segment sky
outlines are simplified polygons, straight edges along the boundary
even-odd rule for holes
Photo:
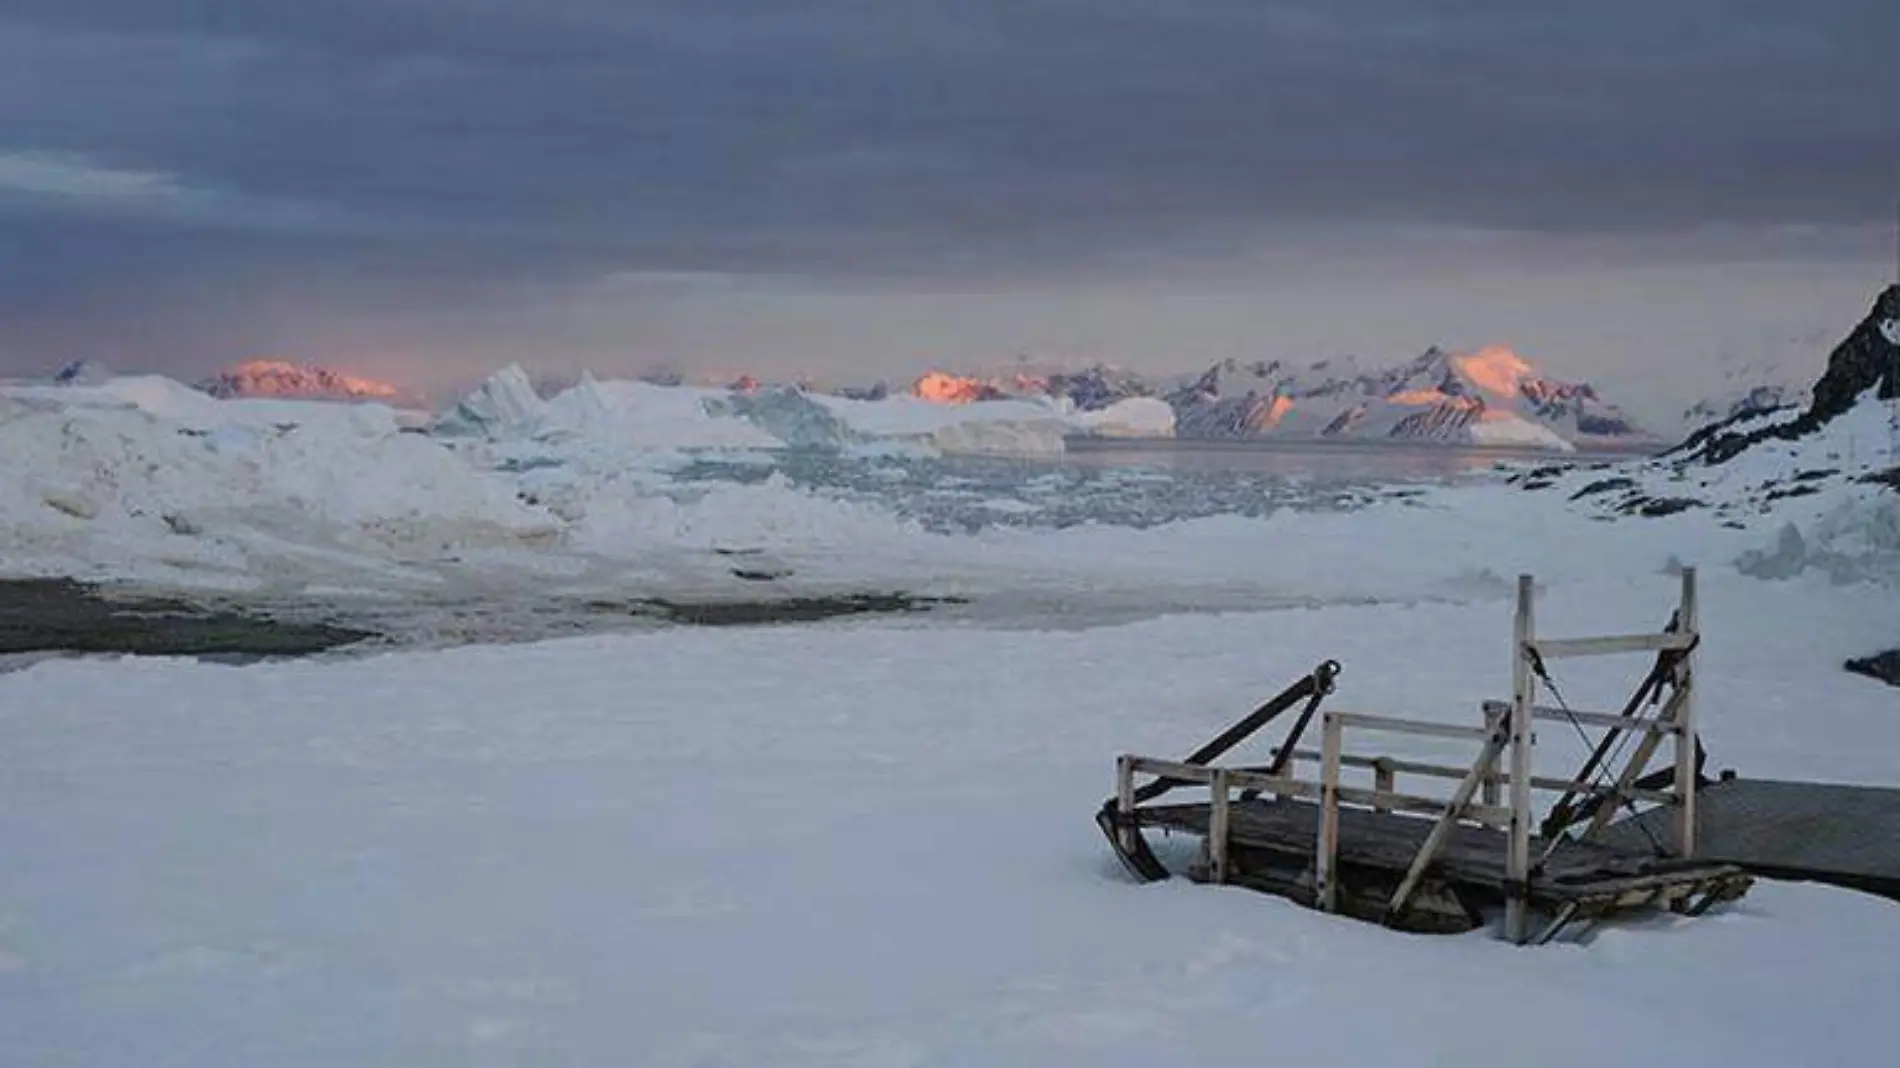
[[[1739,362],[1819,360],[1891,274],[1900,173],[1900,5],[1887,0],[1616,0],[1564,5],[1425,0],[736,0],[0,0],[0,375],[43,372],[73,357],[188,376],[264,352],[436,388],[514,360],[545,372],[675,370],[862,381],[1039,356],[1181,372],[1222,359],[1406,358],[1427,347],[1509,344],[1561,376],[1607,380],[1673,402]]]

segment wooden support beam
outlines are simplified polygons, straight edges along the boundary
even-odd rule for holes
[[[1521,945],[1529,938],[1528,889],[1530,869],[1531,746],[1532,742],[1530,710],[1534,702],[1532,667],[1529,654],[1535,639],[1534,608],[1535,591],[1532,575],[1519,575],[1512,650],[1513,704],[1509,717],[1510,771],[1510,824],[1507,856],[1506,919],[1506,938]]]
[[[1533,705],[1530,711],[1534,720],[1573,722],[1577,724],[1640,732],[1675,734],[1681,730],[1679,724],[1663,723],[1641,717],[1626,717],[1608,713],[1567,710],[1557,707]]]
[[[1549,943],[1569,924],[1579,911],[1580,905],[1576,900],[1565,903],[1547,925],[1531,940],[1531,944],[1541,946]]]
[[[1319,806],[1319,822],[1315,860],[1315,903],[1322,911],[1334,912],[1337,905],[1337,874],[1335,869],[1339,832],[1339,790],[1340,754],[1343,726],[1337,714],[1327,713],[1323,721],[1322,770],[1322,797]]]
[[[1403,912],[1433,859],[1450,835],[1451,830],[1472,803],[1481,785],[1490,779],[1493,768],[1506,740],[1501,724],[1494,723],[1486,743],[1425,841],[1389,902],[1385,914],[1385,922],[1389,925]]]
[[[1383,732],[1468,740],[1483,740],[1488,732],[1482,727],[1464,726],[1439,722],[1347,712],[1328,713],[1333,721],[1345,727]]]
[[[1487,735],[1496,733],[1503,722],[1509,706],[1486,701],[1482,707]],[[1480,801],[1487,806],[1498,806],[1500,799],[1500,788],[1503,778],[1496,774],[1494,765],[1493,773],[1487,776],[1481,786]]]
[[[1157,758],[1129,756],[1130,766],[1134,773],[1154,775],[1190,783],[1211,783],[1216,769],[1211,766]]]
[[[1680,632],[1560,639],[1539,639],[1532,643],[1539,655],[1546,660],[1576,657],[1620,654],[1638,652],[1680,651],[1688,649],[1692,639],[1686,631]]]
[[[1229,773],[1223,769],[1215,773],[1211,784],[1212,794],[1207,842],[1211,882],[1223,885],[1228,880],[1231,813],[1231,801]]]
[[[1450,805],[1449,800],[1398,793],[1389,793],[1341,785],[1336,792],[1341,802],[1397,812],[1437,817],[1446,812]],[[1463,818],[1472,822],[1503,828],[1509,827],[1510,819],[1509,809],[1481,805],[1474,802],[1465,807]]]
[[[1373,759],[1371,766],[1374,773],[1374,789],[1376,793],[1396,794],[1396,771],[1393,760],[1381,757]],[[1375,804],[1374,812],[1389,812],[1389,808]]]
[[[1695,650],[1693,641],[1677,666],[1677,685],[1681,698],[1674,722],[1678,729],[1675,739],[1675,765],[1674,790],[1677,796],[1676,825],[1677,856],[1684,858],[1694,857],[1697,818],[1694,707],[1694,672]],[[1680,613],[1682,633],[1693,639],[1699,632],[1696,574],[1695,567],[1685,567],[1682,572]]]
[[[1134,839],[1141,833],[1134,820],[1135,798],[1133,782],[1137,757],[1125,754],[1117,757],[1117,772],[1116,791],[1118,820],[1117,831],[1124,856],[1133,856],[1136,852]]]
[[[1468,774],[1469,769],[1384,756],[1372,757],[1342,752],[1341,767],[1377,769],[1381,765],[1389,766],[1394,773],[1458,781]],[[1533,774],[1531,782],[1534,790],[1553,791],[1571,791],[1582,795],[1608,797],[1615,794],[1615,786]],[[1626,792],[1632,800],[1658,804],[1674,804],[1675,795],[1669,791],[1632,788]],[[1508,774],[1494,769],[1480,789],[1489,791],[1490,800],[1479,799],[1481,804],[1496,807],[1498,795],[1509,780]],[[1318,750],[1299,749],[1292,753],[1293,760],[1319,762],[1321,755]],[[1249,768],[1236,770],[1254,774],[1261,769]],[[1261,792],[1276,792],[1270,787],[1264,787]],[[1499,705],[1500,709],[1508,711],[1509,705]]]

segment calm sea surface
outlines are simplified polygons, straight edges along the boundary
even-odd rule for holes
[[[887,507],[940,532],[972,532],[992,527],[1056,529],[1087,523],[1142,527],[1214,515],[1262,516],[1280,508],[1351,508],[1391,493],[1479,478],[1530,465],[1603,463],[1631,455],[1566,455],[1510,450],[1352,444],[1087,440],[1073,443],[1067,455],[1049,459],[872,457],[790,452],[775,454],[768,463],[702,459],[676,474],[681,488],[724,482],[757,482],[776,476],[815,492]]]

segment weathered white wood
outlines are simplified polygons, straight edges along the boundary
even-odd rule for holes
[[[1336,713],[1328,713],[1324,715],[1322,755],[1322,797],[1319,806],[1319,824],[1315,861],[1315,897],[1317,907],[1326,912],[1335,912],[1337,901],[1336,870],[1339,828],[1339,795],[1340,757],[1343,725]]]
[[[1689,647],[1690,637],[1684,632],[1664,632],[1659,633],[1560,639],[1538,639],[1532,644],[1544,660],[1576,657],[1681,650]]]
[[[1451,830],[1471,804],[1481,785],[1490,779],[1490,774],[1505,742],[1505,733],[1494,724],[1492,732],[1464,780],[1460,782],[1444,812],[1423,844],[1389,903],[1386,912],[1388,920],[1398,915],[1405,908],[1434,857],[1447,839]]]
[[[1329,715],[1342,726],[1374,731],[1469,740],[1483,740],[1487,733],[1483,727],[1457,725],[1439,722],[1347,712],[1334,712]]]
[[[1399,774],[1460,781],[1469,773],[1469,769],[1384,756],[1371,757],[1342,752],[1341,763],[1343,768],[1377,768],[1383,763]],[[1613,785],[1547,776],[1532,775],[1533,790],[1568,791],[1611,797],[1616,791]],[[1480,788],[1490,794],[1490,800],[1480,799],[1481,804],[1496,807],[1502,787],[1509,782],[1509,774],[1494,767]],[[1633,800],[1661,804],[1674,804],[1675,795],[1672,791],[1631,789],[1627,792]],[[1273,786],[1256,784],[1284,781],[1254,778],[1247,781],[1235,780],[1237,786],[1259,789],[1263,792],[1275,792]],[[1321,756],[1320,751],[1302,748],[1293,751],[1296,759],[1318,762]],[[1508,711],[1509,706],[1499,704],[1500,712]]]
[[[1534,720],[1573,722],[1583,725],[1612,728],[1636,732],[1675,734],[1681,730],[1678,724],[1662,723],[1644,717],[1624,717],[1608,713],[1567,710],[1558,707],[1533,705],[1530,712]]]
[[[1213,776],[1208,838],[1209,876],[1213,883],[1222,884],[1227,883],[1231,817],[1229,772],[1221,769]]]
[[[1207,765],[1190,764],[1174,760],[1136,756],[1129,758],[1133,772],[1196,783],[1210,783],[1217,768]]]
[[[1283,776],[1274,776],[1232,768],[1228,773],[1230,786],[1235,789],[1256,791],[1288,798],[1319,800],[1322,796],[1322,789],[1319,783],[1299,780]]]
[[[1695,646],[1691,644],[1677,666],[1677,683],[1681,697],[1674,722],[1678,729],[1675,739],[1675,766],[1674,789],[1677,796],[1676,827],[1677,856],[1684,858],[1694,857],[1697,812],[1695,772],[1694,679]],[[1695,567],[1685,567],[1681,576],[1680,630],[1692,640],[1699,632],[1696,574]]]
[[[1371,766],[1374,773],[1374,792],[1390,794],[1396,793],[1396,776],[1394,763],[1386,758],[1381,757],[1373,759]],[[1381,812],[1390,811],[1388,808],[1375,804],[1374,809]]]
[[[1531,944],[1540,946],[1550,943],[1575,916],[1581,905],[1576,900],[1565,903],[1547,925],[1532,940]]]
[[[1384,809],[1394,812],[1440,817],[1450,806],[1449,800],[1398,793],[1387,793],[1342,785],[1337,790],[1337,797],[1344,803]],[[1503,808],[1496,808],[1473,803],[1465,807],[1463,818],[1470,822],[1481,823],[1503,829],[1510,825],[1510,810]]]
[[[1529,938],[1528,896],[1531,787],[1531,708],[1534,703],[1530,650],[1535,639],[1533,577],[1527,574],[1519,576],[1512,651],[1513,703],[1509,719],[1510,767],[1510,823],[1507,864],[1506,938],[1521,945]]]

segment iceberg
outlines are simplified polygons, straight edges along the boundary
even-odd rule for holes
[[[525,370],[518,364],[511,364],[490,375],[483,383],[435,421],[431,428],[434,433],[452,436],[498,437],[538,423],[548,406],[538,394]]]
[[[1173,407],[1163,400],[1153,397],[1130,397],[1115,402],[1102,409],[1074,412],[1068,415],[1069,423],[1083,433],[1101,437],[1171,437],[1175,435],[1176,417]]]
[[[825,408],[862,439],[886,444],[920,446],[948,454],[1023,456],[1053,456],[1065,453],[1069,423],[1050,405],[1024,400],[979,401],[967,404],[941,404],[909,396],[892,396],[879,401],[856,400],[818,393],[810,398]]]
[[[862,438],[834,412],[795,387],[776,387],[755,392],[734,391],[728,397],[714,403],[723,411],[728,411],[749,421],[793,449],[834,451],[862,442]]]

